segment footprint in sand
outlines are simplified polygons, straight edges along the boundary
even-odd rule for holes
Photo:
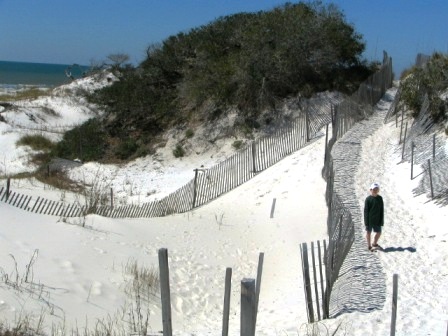
[[[67,261],[62,261],[60,265],[61,265],[62,269],[63,269],[68,273],[74,273],[75,271],[73,265],[71,261],[65,260]]]
[[[93,295],[98,296],[102,294],[102,283],[97,281],[94,281],[91,286],[90,290],[90,294]]]
[[[100,248],[96,247],[94,247],[94,250],[98,252],[100,254],[106,254],[107,252]]]
[[[179,312],[183,312],[183,308],[182,310],[183,304],[183,299],[179,297],[176,297],[175,300],[175,305],[174,303],[175,309]]]

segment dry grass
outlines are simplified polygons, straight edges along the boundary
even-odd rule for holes
[[[15,93],[11,94],[4,94],[0,95],[0,101],[18,101],[28,99],[35,99],[44,96],[48,96],[49,94],[49,90],[36,87],[31,87],[31,88],[23,90],[16,91]]]
[[[83,328],[73,327],[68,331],[63,320],[60,324],[49,326],[45,324],[45,316],[55,314],[51,310],[43,309],[37,314],[33,314],[24,310],[18,314],[12,322],[0,320],[0,336],[91,336],[117,336],[132,335],[139,336],[162,335],[157,332],[151,332],[149,324],[149,305],[155,298],[159,288],[158,272],[156,268],[139,266],[136,260],[131,259],[122,267],[126,283],[124,290],[128,298],[122,307],[113,315],[109,315],[105,318],[97,319],[93,327],[89,328],[87,326]],[[0,281],[19,292],[23,292],[29,289],[34,293],[28,292],[32,298],[36,298],[37,289],[33,287],[32,268],[38,256],[37,249],[32,257],[23,274],[19,274],[17,264],[14,257],[15,269],[11,277],[3,271],[1,272]]]

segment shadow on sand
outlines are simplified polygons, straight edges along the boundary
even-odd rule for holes
[[[408,251],[412,253],[416,252],[416,248],[412,247],[405,247],[407,248],[399,247],[386,247],[388,248],[383,248],[382,251],[386,253],[393,252],[401,252]]]

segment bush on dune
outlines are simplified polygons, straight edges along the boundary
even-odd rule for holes
[[[89,97],[91,101],[103,106],[108,113],[103,123],[108,136],[118,138],[124,135],[136,139],[145,139],[145,146],[173,125],[184,125],[196,121],[210,121],[231,109],[237,109],[244,120],[255,120],[265,109],[275,109],[282,99],[299,95],[308,96],[325,90],[352,91],[375,69],[360,58],[365,46],[361,35],[355,31],[354,27],[346,22],[343,13],[334,5],[325,5],[318,1],[294,4],[288,3],[272,10],[253,13],[242,13],[223,17],[203,26],[171,36],[158,45],[151,45],[147,48],[146,59],[136,68],[128,65],[115,68],[118,80],[111,85],[95,92]]]
[[[429,111],[432,118],[436,123],[448,119],[448,100],[441,99],[441,95],[447,92],[448,88],[448,56],[441,53],[434,53],[426,64],[422,67],[414,67],[408,70],[402,78],[401,85],[402,92],[401,97],[404,103],[411,111],[412,117],[417,117],[422,107],[426,94],[428,95],[429,103]]]

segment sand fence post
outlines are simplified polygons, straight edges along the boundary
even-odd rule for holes
[[[402,155],[402,159],[403,161],[404,157],[406,142],[407,130],[408,123],[406,122],[404,135],[403,140]]]
[[[232,268],[227,268],[226,270],[225,283],[224,303],[223,318],[223,323],[222,336],[228,336],[229,328],[229,324],[230,304],[231,290],[231,286]]]
[[[414,145],[415,147],[413,140],[411,143],[411,181],[413,178],[413,174],[414,158]]]
[[[273,201],[271,207],[270,218],[273,218],[274,216],[275,207],[276,203],[276,198],[273,198]]]
[[[110,191],[110,205],[113,210],[114,204],[114,198],[113,193],[113,189],[111,186]]]
[[[390,336],[395,336],[396,326],[397,311],[398,291],[398,274],[394,274],[393,277],[393,288],[392,307],[391,326]]]
[[[431,164],[430,159],[428,159],[428,164],[429,176],[430,182],[431,196],[432,200],[434,198],[434,194],[433,183],[432,177]]]
[[[327,161],[328,153],[328,145],[329,129],[329,125],[327,122],[326,127],[326,133],[325,140],[324,157],[324,165]]]
[[[309,142],[310,140],[310,120],[308,106],[305,111],[305,115],[306,131],[306,142]]]
[[[10,193],[10,179],[8,176],[7,180],[6,189],[6,197],[5,201],[7,201],[9,197]]]
[[[195,207],[197,194],[197,184],[198,168],[194,169],[195,174],[194,179],[193,190],[193,194],[192,209],[196,208]]]
[[[316,265],[315,250],[314,242],[312,240],[311,244],[312,264],[313,269],[314,285],[315,294],[316,302],[316,307],[318,320],[321,320],[321,316],[319,304],[318,284],[317,277]]]
[[[324,282],[323,272],[322,259],[322,255],[320,242],[318,239],[317,244],[318,251],[319,269],[320,281],[322,300],[322,315],[323,319],[324,319],[328,318],[328,313],[326,309],[325,299]],[[325,245],[325,241],[324,239],[324,243]]]
[[[256,325],[258,310],[259,300],[261,284],[262,273],[263,267],[264,258],[264,254],[262,251],[259,255],[259,259],[257,271],[256,286],[255,301],[254,322],[254,336],[255,334]]]
[[[252,159],[253,171],[255,173],[257,172],[256,161],[256,155],[257,157],[256,150],[256,142],[254,141],[252,141],[251,148]]]
[[[255,279],[244,278],[241,282],[241,317],[240,324],[241,322],[240,331],[240,336],[255,336],[255,324],[254,326],[255,318],[254,314],[255,312],[256,290]]]
[[[159,264],[160,280],[161,296],[162,312],[163,332],[163,336],[172,336],[172,327],[171,310],[170,295],[169,274],[168,255],[168,251],[165,247],[158,250]]]
[[[312,300],[312,296],[310,275],[307,244],[303,242],[300,246],[302,263],[302,270],[304,287],[306,304],[308,317],[308,322],[311,323],[315,322],[314,319],[314,313]]]
[[[403,124],[404,120],[403,122],[404,116],[404,110],[402,110],[401,118],[400,129],[400,133],[399,144],[401,144],[402,140]]]

